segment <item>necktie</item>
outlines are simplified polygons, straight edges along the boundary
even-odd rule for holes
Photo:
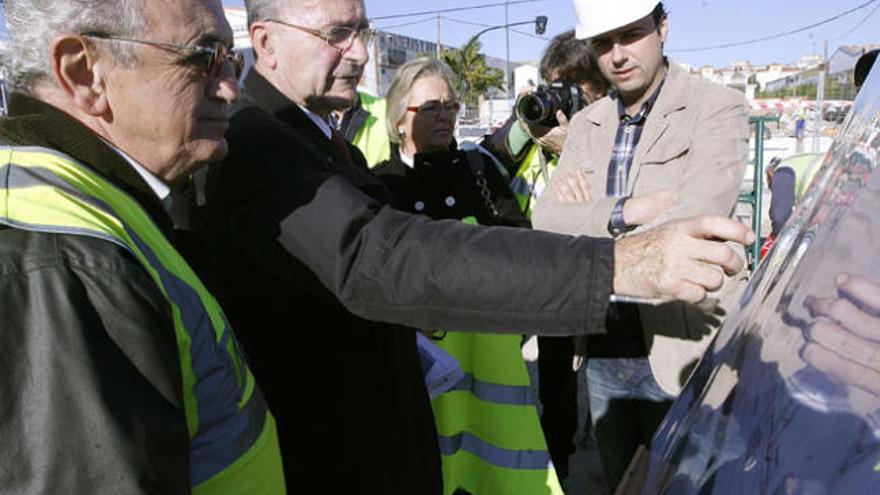
[[[331,129],[331,141],[337,149],[342,157],[346,159],[348,162],[352,162],[352,156],[350,151],[348,142],[345,139],[340,132],[335,129]]]

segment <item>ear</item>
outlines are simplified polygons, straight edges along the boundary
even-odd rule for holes
[[[662,43],[665,43],[667,39],[669,26],[668,19],[664,18],[660,23],[657,28],[658,32]]]
[[[407,116],[409,112],[405,112],[401,118],[397,121],[396,126],[399,135],[401,136],[405,134],[405,129],[406,125],[405,123]]]
[[[274,70],[277,66],[278,60],[276,56],[275,41],[275,35],[272,29],[263,22],[254,22],[251,26],[249,31],[253,50],[256,56],[256,61],[270,69]]]
[[[109,109],[103,80],[104,62],[99,63],[97,54],[82,36],[74,35],[68,35],[54,39],[50,47],[52,71],[62,93],[68,96],[75,106],[87,114],[95,116],[103,114]]]

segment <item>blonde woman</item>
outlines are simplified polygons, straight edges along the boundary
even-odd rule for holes
[[[451,89],[449,69],[440,61],[430,58],[418,58],[407,63],[399,69],[387,95],[387,112],[386,121],[392,146],[391,158],[376,167],[375,171],[387,184],[397,200],[398,207],[406,211],[424,214],[436,219],[447,218],[459,219],[472,218],[482,225],[528,226],[528,222],[521,212],[505,178],[490,157],[476,151],[457,150],[454,134],[459,105]]]

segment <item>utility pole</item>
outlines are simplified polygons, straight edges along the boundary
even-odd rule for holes
[[[441,18],[439,13],[436,18],[436,59],[440,60],[441,52]]]
[[[381,59],[379,56],[379,47],[381,38],[385,34],[379,31],[372,44],[374,65],[375,70],[374,72],[376,84],[375,86],[376,96],[382,96],[383,94],[381,71]]]
[[[506,96],[508,100],[510,100],[512,91],[511,89],[512,85],[512,79],[510,65],[509,23],[508,12],[508,8],[510,0],[505,0],[505,33],[506,55],[506,71],[505,75],[506,91]]]
[[[816,103],[814,133],[812,145],[812,152],[815,153],[819,152],[820,144],[820,135],[824,120],[825,81],[828,71],[828,61],[827,57],[828,47],[828,41],[826,38],[824,45],[823,60],[818,74]]]
[[[534,24],[536,34],[540,35],[545,33],[548,17],[543,15],[535,17],[533,21],[524,21],[489,27],[480,31],[471,38],[476,41],[482,35],[488,32],[502,28],[507,29],[512,26],[517,26],[529,24]],[[464,97],[465,80],[464,75],[467,69],[464,47],[460,51],[460,94],[463,99]]]

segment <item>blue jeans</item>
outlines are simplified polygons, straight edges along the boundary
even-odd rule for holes
[[[608,483],[612,490],[618,485],[639,445],[650,447],[651,439],[675,398],[661,389],[654,378],[647,358],[591,358],[587,360],[587,375],[591,415],[599,453]]]

